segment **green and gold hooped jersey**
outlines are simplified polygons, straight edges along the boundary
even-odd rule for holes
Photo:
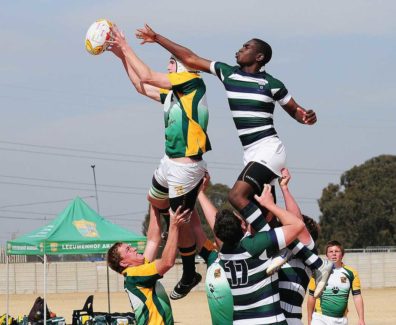
[[[203,81],[199,75],[195,73],[185,72],[179,73],[169,73],[168,77],[172,85],[172,91],[161,89],[160,93],[161,101],[164,105],[165,139],[165,151],[168,157],[173,158],[200,156],[207,151],[211,150],[210,142],[206,133],[209,114],[206,99],[206,87]]]
[[[347,311],[349,294],[352,290],[352,295],[357,295],[361,294],[361,289],[360,280],[357,272],[349,266],[343,265],[342,267],[334,269],[332,274],[330,276],[325,289],[320,297],[316,300],[315,307],[315,312],[331,317],[344,317]],[[316,286],[313,278],[311,278],[309,285],[309,293],[312,297]]]
[[[155,262],[150,262],[145,261],[145,264],[134,267],[129,267],[123,271],[123,275],[125,276],[124,285],[125,290],[128,294],[138,325],[172,325],[174,324],[170,302],[164,288],[158,281],[162,276],[158,274],[155,264]]]

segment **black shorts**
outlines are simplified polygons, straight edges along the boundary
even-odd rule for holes
[[[249,184],[252,188],[254,194],[261,195],[263,188],[264,184],[269,184],[278,177],[275,173],[265,166],[257,162],[252,161],[247,164],[239,176],[237,181],[242,181]],[[275,188],[276,187],[272,186],[272,192],[275,199]]]

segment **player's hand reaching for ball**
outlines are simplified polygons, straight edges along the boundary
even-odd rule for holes
[[[109,45],[109,50],[116,54],[118,57],[119,52],[117,51],[121,51],[124,49],[128,46],[124,33],[118,29],[117,25],[113,25],[110,29],[112,36],[112,38],[107,42]]]
[[[142,40],[141,44],[149,43],[153,43],[155,42],[156,34],[153,30],[149,25],[145,24],[144,28],[137,29],[136,34],[135,32],[136,38],[137,38]]]

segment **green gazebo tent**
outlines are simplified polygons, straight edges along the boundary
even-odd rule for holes
[[[110,222],[99,215],[84,202],[81,198],[78,197],[68,205],[65,210],[56,217],[53,221],[46,225],[16,239],[7,242],[7,255],[36,255],[43,256],[44,260],[44,300],[46,297],[46,273],[47,255],[78,254],[89,254],[106,253],[112,244],[118,241],[126,242],[137,248],[141,253],[144,249],[146,241],[146,237],[142,235],[138,235]],[[7,316],[8,314],[9,295],[8,284],[8,270],[7,272]]]

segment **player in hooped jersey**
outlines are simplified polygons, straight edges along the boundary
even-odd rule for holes
[[[306,110],[296,103],[282,82],[272,76],[262,69],[270,60],[272,56],[272,49],[267,43],[259,39],[253,39],[247,42],[243,46],[236,54],[237,66],[231,66],[225,63],[208,60],[200,57],[188,49],[169,40],[161,35],[155,32],[146,24],[144,29],[138,29],[136,36],[145,42],[156,42],[180,59],[183,63],[195,69],[213,74],[218,77],[225,86],[230,108],[239,137],[244,149],[244,160],[245,166],[229,195],[230,203],[244,215],[253,215],[255,208],[249,205],[254,194],[260,195],[264,184],[268,184],[276,178],[281,176],[281,169],[285,167],[286,151],[278,136],[273,124],[273,112],[277,101],[287,113],[302,124],[311,125],[316,123],[316,113],[311,110]]]
[[[194,207],[199,188],[206,170],[206,164],[202,157],[205,152],[212,149],[206,132],[208,121],[208,110],[206,100],[206,87],[199,74],[186,67],[175,57],[171,57],[168,67],[169,73],[161,73],[152,70],[136,55],[126,41],[125,36],[113,25],[112,30],[113,37],[109,48],[122,62],[130,80],[139,93],[164,104],[165,140],[165,154],[154,174],[148,198],[151,204],[150,209],[150,217],[159,220],[159,214],[167,215],[169,206],[174,212],[179,205],[184,209],[190,209],[193,219],[198,217]],[[170,295],[170,299],[181,299],[195,286],[201,281],[201,275],[195,271],[195,255],[196,249],[195,238],[191,224],[187,222],[181,229],[179,239],[179,251],[182,259],[183,267],[182,277]],[[160,241],[159,237],[157,241],[149,244],[158,245]]]
[[[175,43],[161,35],[156,33],[146,24],[144,28],[137,30],[136,37],[142,39],[142,44],[156,42],[176,56],[185,64],[195,69],[213,74],[218,77],[225,87],[229,105],[238,134],[244,150],[244,167],[233,187],[229,193],[229,201],[246,220],[258,217],[260,208],[254,200],[254,195],[260,195],[264,184],[273,184],[275,179],[281,176],[281,170],[285,167],[286,151],[274,128],[273,115],[276,101],[289,115],[302,124],[309,125],[316,123],[316,113],[312,110],[307,110],[297,104],[281,81],[273,77],[263,69],[272,57],[272,50],[269,44],[259,39],[255,38],[247,42],[243,46],[236,54],[237,66],[231,66],[225,63],[208,60],[197,55],[189,49]],[[282,255],[274,261],[274,266],[267,269],[271,273],[285,263],[288,257]],[[296,251],[299,247],[295,241],[290,248]]]

